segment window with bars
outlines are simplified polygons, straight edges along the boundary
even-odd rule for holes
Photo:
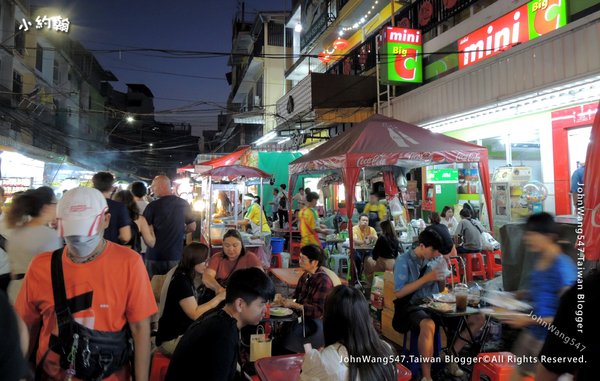
[[[36,46],[36,62],[35,67],[38,71],[42,72],[43,70],[43,58],[44,50],[38,43]]]

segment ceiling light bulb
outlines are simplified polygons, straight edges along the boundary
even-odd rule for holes
[[[302,24],[299,22],[295,25],[294,30],[296,32],[301,32],[302,30]]]

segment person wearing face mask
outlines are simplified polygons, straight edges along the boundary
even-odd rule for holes
[[[71,190],[58,202],[57,210],[58,235],[64,238],[67,247],[55,251],[42,253],[34,258],[26,274],[15,304],[15,310],[31,331],[36,332],[41,326],[36,357],[36,367],[44,373],[44,379],[67,379],[68,360],[63,353],[70,353],[74,348],[76,336],[65,335],[65,326],[58,327],[56,305],[61,303],[61,299],[69,305],[67,321],[76,332],[93,332],[88,340],[93,340],[98,330],[118,344],[118,349],[110,348],[107,352],[112,354],[110,362],[100,378],[107,380],[130,380],[132,372],[130,360],[135,364],[135,380],[147,380],[150,360],[150,316],[156,313],[157,309],[147,272],[140,256],[132,250],[104,239],[103,234],[110,221],[106,200],[97,189],[79,187]],[[87,335],[83,340],[79,340],[75,358],[78,365],[74,379],[90,378],[81,375],[80,359],[84,357]],[[93,365],[99,350],[93,341],[89,345]],[[129,335],[133,340],[135,350],[132,357],[129,351]],[[58,290],[62,282],[65,289]],[[131,330],[127,334],[126,326]]]

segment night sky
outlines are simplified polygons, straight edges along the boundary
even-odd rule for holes
[[[202,129],[216,129],[216,115],[225,108],[230,88],[225,79],[225,73],[230,71],[226,57],[172,57],[165,54],[150,52],[99,52],[95,50],[146,48],[211,52],[231,52],[232,21],[238,9],[238,0],[114,0],[74,1],[60,0],[52,1],[32,0],[32,5],[57,7],[63,17],[69,17],[71,21],[70,37],[91,50],[104,68],[113,72],[120,81],[112,84],[117,90],[126,91],[125,83],[142,83],[147,85],[154,94],[156,111],[167,110],[178,108],[177,112],[168,116],[157,116],[158,120],[174,122],[190,122],[196,135]],[[272,11],[291,10],[291,0],[246,0],[246,19],[254,20],[257,11]],[[201,100],[210,104],[198,104]]]

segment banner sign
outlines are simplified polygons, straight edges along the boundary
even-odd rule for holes
[[[423,78],[422,63],[422,39],[421,30],[393,27],[387,27],[385,39],[380,60],[381,77],[381,81],[386,84],[411,83],[421,83]]]
[[[560,28],[567,24],[567,13],[566,0],[533,0],[464,37],[458,41],[459,61],[459,68],[462,69],[500,53],[518,44],[526,42]]]

